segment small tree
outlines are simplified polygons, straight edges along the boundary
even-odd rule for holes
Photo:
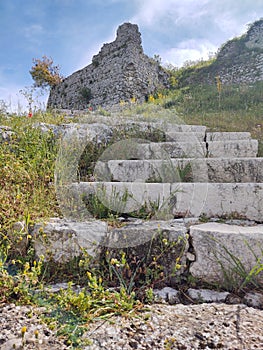
[[[60,67],[58,66],[53,65],[53,59],[43,55],[42,60],[33,58],[33,65],[30,71],[31,76],[34,81],[34,86],[37,87],[44,88],[48,87],[52,87],[58,84],[62,81],[63,77],[60,74]]]

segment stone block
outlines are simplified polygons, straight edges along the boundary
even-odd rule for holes
[[[209,181],[207,182],[228,183],[241,183],[253,182],[258,183],[263,182],[263,158],[210,158],[206,159],[196,159],[191,163],[194,174],[194,182],[202,182]]]
[[[204,216],[208,218],[220,217],[221,218],[232,218],[253,220],[257,222],[263,222],[263,183],[182,183],[171,185],[171,195],[170,202],[172,205],[172,212],[175,217],[197,217]]]
[[[71,198],[75,197],[77,203],[79,198],[83,198],[83,202],[90,201],[89,196],[91,194],[97,197],[104,206],[115,212],[120,214],[125,213],[131,213],[139,210],[144,207],[149,211],[154,211],[158,217],[158,215],[165,215],[165,218],[171,218],[171,215],[165,210],[166,202],[170,196],[170,183],[140,183],[108,182],[101,183],[97,182],[83,182],[71,185]],[[72,209],[76,205],[72,202]]]
[[[177,122],[171,123],[163,123],[162,121],[162,128],[167,131],[166,132],[171,133],[175,132],[196,133],[202,133],[204,136],[206,131],[206,126],[198,125],[194,125],[175,123]]]
[[[94,173],[95,177],[98,181],[110,181],[137,182],[214,182],[221,183],[226,182],[230,183],[241,182],[263,182],[263,158],[191,158],[187,159],[181,158],[165,160],[111,160],[106,163],[102,162],[97,162]]]
[[[250,140],[251,138],[251,134],[248,132],[207,132],[206,135],[206,141],[225,141],[244,140]]]
[[[139,159],[159,159],[182,158],[200,158],[205,157],[207,152],[206,147],[206,142],[201,142],[195,141],[197,142],[162,142],[156,143],[152,142],[148,144],[141,144],[139,149],[140,153]]]
[[[178,224],[172,221],[154,220],[150,221],[142,220],[137,220],[136,222],[130,223],[126,223],[123,227],[110,229],[101,244],[105,248],[101,250],[102,258],[105,253],[108,260],[115,259],[120,260],[121,252],[125,251],[125,258],[129,265],[139,268],[142,272],[142,282],[146,277],[146,273],[149,276],[154,273],[160,274],[161,280],[161,284],[165,283],[169,283],[173,285],[178,282],[178,276],[186,273],[188,268],[186,255],[189,248],[187,230],[185,224]],[[174,296],[170,294],[169,301],[173,302]]]
[[[77,222],[64,219],[59,219],[55,218],[46,223],[36,223],[32,233],[33,239],[33,244],[37,257],[44,256],[46,260],[51,259],[63,263],[69,261],[75,257],[80,255],[83,247],[90,255],[94,255],[98,243],[105,235],[107,231],[107,223],[98,220],[94,220],[89,222]]]
[[[246,293],[243,299],[243,303],[244,303],[249,306],[260,309],[263,309],[263,294],[261,293],[253,292],[249,292],[247,293]]]
[[[256,265],[258,266],[263,263],[263,225],[251,226],[246,227],[240,226],[215,223],[207,223],[190,227],[190,236],[192,240],[193,248],[197,259],[190,265],[190,273],[195,277],[210,283],[216,283],[223,285],[228,283],[237,284],[244,282],[246,276]],[[263,282],[263,272],[260,272],[256,278],[259,281]]]
[[[177,243],[178,239],[184,238],[185,239],[187,231],[185,225],[182,223],[176,223],[171,220],[166,221],[160,220],[154,220],[148,221],[138,220],[133,223],[128,223],[123,227],[110,229],[101,241],[101,244],[108,247],[115,248],[135,247],[150,241],[161,233],[165,233],[168,241]],[[182,247],[181,243],[180,245],[178,252]],[[188,248],[188,242],[185,247]],[[180,242],[185,244],[187,242]]]
[[[217,158],[242,157],[256,157],[258,152],[258,141],[256,140],[239,140],[231,141],[228,140],[224,141],[209,141],[207,142],[208,146],[208,157],[213,158]]]
[[[172,304],[176,304],[180,303],[180,292],[170,287],[165,287],[160,290],[155,289],[153,292],[156,298],[157,302],[161,300],[162,301],[167,302],[172,305]]]
[[[72,193],[82,198],[92,193],[96,195],[105,206],[120,213],[130,213],[136,211],[145,206],[154,211],[157,218],[168,219],[175,217],[197,217],[204,216],[208,218],[229,218],[253,220],[257,222],[263,222],[263,183],[176,183],[172,184],[168,183],[126,183],[122,182],[116,183],[112,182],[104,183],[93,182],[89,183],[82,182],[82,183],[71,185]]]
[[[204,142],[205,138],[205,132],[194,132],[190,131],[190,132],[169,131],[165,133],[166,137],[166,141],[183,142],[191,142],[193,143],[198,141],[199,142]]]

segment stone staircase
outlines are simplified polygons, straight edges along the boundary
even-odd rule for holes
[[[148,248],[147,244],[158,234],[163,233],[169,241],[179,242],[174,254],[181,257],[182,268],[179,273],[186,274],[190,273],[195,277],[210,283],[221,283],[225,276],[219,260],[224,263],[227,270],[235,267],[229,256],[235,256],[244,265],[248,273],[256,265],[263,265],[263,158],[257,157],[258,141],[252,139],[249,132],[208,132],[204,126],[166,124],[164,128],[165,142],[154,142],[138,139],[131,139],[120,141],[108,147],[97,162],[94,171],[93,181],[71,183],[66,187],[65,197],[72,200],[78,219],[71,218],[51,220],[48,224],[35,226],[34,234],[39,237],[39,231],[45,232],[48,237],[53,237],[48,248],[40,239],[36,240],[35,247],[38,255],[53,251],[54,260],[67,260],[81,253],[81,247],[85,248],[92,254],[94,243],[114,249],[132,248],[141,258]],[[126,225],[120,228],[109,227],[106,223],[87,216],[84,207],[84,217],[80,223],[78,217],[83,210],[83,201],[89,201],[91,197],[96,198],[106,207],[119,214]],[[167,276],[175,267],[176,261],[167,258],[165,269]],[[136,213],[149,212],[152,220],[135,219]],[[263,282],[262,272],[257,277]],[[133,219],[129,219],[132,212]]]
[[[227,219],[231,218],[252,220],[258,222],[263,222],[263,158],[257,158],[258,141],[251,139],[250,133],[244,132],[206,132],[206,128],[201,126],[191,126],[177,125],[165,133],[169,141],[156,143],[137,140],[129,140],[114,145],[102,155],[95,168],[94,174],[95,182],[80,183],[77,185],[82,193],[98,193],[101,200],[112,206],[112,210],[118,210],[115,204],[117,197],[111,203],[112,193],[117,194],[119,199],[125,197],[125,193],[129,194],[127,202],[122,204],[122,212],[127,213],[138,210],[143,206],[158,206],[158,213],[157,218],[177,218],[198,217]],[[166,213],[166,217],[161,215]]]

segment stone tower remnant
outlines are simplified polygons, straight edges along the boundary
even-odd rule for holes
[[[169,75],[155,60],[150,58],[144,54],[141,41],[141,36],[137,24],[125,23],[118,27],[116,41],[103,45],[99,53],[93,56],[91,64],[67,77],[62,82],[51,89],[48,101],[48,108],[54,108],[80,110],[87,109],[90,105],[94,108],[100,107],[108,109],[123,102],[128,102],[135,98],[139,103],[144,101],[159,88],[168,87]]]

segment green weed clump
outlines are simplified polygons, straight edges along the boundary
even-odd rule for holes
[[[12,128],[14,134],[10,142],[1,143],[0,154],[0,174],[1,172],[0,185],[1,189],[0,196],[0,223],[2,229],[15,221],[21,221],[29,212],[32,219],[44,217],[49,217],[53,212],[55,216],[57,211],[54,189],[49,185],[53,181],[54,167],[54,161],[56,157],[57,146],[52,135],[44,133],[35,128],[29,126]]]

